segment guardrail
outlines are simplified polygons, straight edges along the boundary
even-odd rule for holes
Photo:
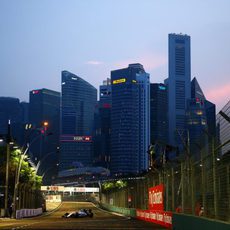
[[[103,203],[100,203],[100,206],[105,209],[110,211],[119,213],[124,215],[127,216],[131,217],[136,218],[136,209],[132,208],[128,208],[120,207],[115,206]]]
[[[16,219],[20,219],[26,217],[30,217],[37,216],[42,214],[42,208],[39,208],[35,209],[24,209],[16,210]]]

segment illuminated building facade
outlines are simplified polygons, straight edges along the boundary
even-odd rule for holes
[[[196,78],[193,78],[191,85],[191,98],[188,102],[187,119],[187,129],[189,132],[189,143],[191,155],[192,153],[197,161],[200,157],[201,148],[206,151],[209,151],[208,143],[211,143],[211,136],[215,136],[215,128],[216,130],[215,123],[215,105],[207,100],[206,99],[198,82]]]
[[[145,72],[144,67],[140,64],[130,64],[128,68],[111,71],[112,99],[111,122],[111,162],[110,162],[112,174],[135,174],[147,170],[148,164],[148,156],[147,152],[150,140],[150,135],[149,130],[150,124],[149,97],[150,99],[149,78],[149,74]]]
[[[90,166],[92,163],[93,146],[92,143],[93,127],[94,119],[94,113],[97,100],[97,91],[94,87],[84,80],[78,76],[74,74],[67,71],[62,71],[62,88],[61,111],[61,127],[60,148],[59,169],[60,171],[66,169],[79,167],[84,166]]]

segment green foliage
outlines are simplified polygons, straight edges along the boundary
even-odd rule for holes
[[[121,188],[123,188],[127,186],[127,181],[118,180],[117,182],[116,180],[115,187],[116,187],[120,189]]]
[[[20,183],[26,183],[30,184],[36,188],[39,188],[42,184],[42,178],[41,176],[37,176],[34,168],[31,166],[30,165],[28,161],[28,157],[27,155],[23,155],[22,151],[18,149],[15,150],[11,152],[10,163],[10,167],[12,171],[13,171],[15,175],[17,171],[21,161],[21,166],[20,175],[19,179]]]
[[[107,191],[113,189],[115,187],[113,182],[104,182],[102,185],[103,190]]]
[[[110,191],[114,189],[119,189],[127,187],[127,183],[126,181],[118,180],[117,181],[111,182],[104,182],[102,185],[102,189],[105,191]]]

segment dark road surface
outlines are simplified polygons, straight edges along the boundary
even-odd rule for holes
[[[86,202],[63,202],[59,209],[45,216],[41,216],[33,218],[27,218],[19,220],[15,220],[13,219],[9,220],[0,219],[0,229],[62,229],[106,229],[110,230],[115,229],[156,229],[160,230],[165,228],[149,223],[133,219],[129,219],[126,217],[115,215],[106,211],[96,208],[92,203]],[[86,217],[84,218],[74,218],[66,219],[61,217],[64,213],[69,212],[75,211],[82,208],[91,208],[94,214],[93,218]]]

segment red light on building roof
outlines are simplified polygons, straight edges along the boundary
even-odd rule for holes
[[[33,90],[32,93],[35,94],[39,94],[39,90]]]

